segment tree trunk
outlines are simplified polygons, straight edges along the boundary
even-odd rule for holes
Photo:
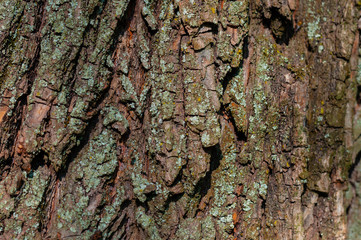
[[[356,0],[254,0],[33,0],[2,0],[0,7],[0,239],[352,239],[360,238],[361,186],[361,137],[361,73],[361,65],[357,66],[361,53],[359,41],[361,2]]]

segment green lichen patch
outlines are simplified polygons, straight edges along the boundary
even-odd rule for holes
[[[175,239],[179,240],[184,239],[201,239],[208,240],[215,239],[216,235],[216,230],[211,215],[206,217],[202,219],[198,218],[188,218],[183,221],[182,222],[179,227],[178,231],[177,231]]]
[[[145,209],[141,207],[140,206],[137,210],[136,215],[137,221],[146,232],[150,240],[160,240],[161,238],[159,235],[157,228],[153,219],[147,215],[146,216]]]
[[[235,198],[235,189],[237,185],[241,182],[241,177],[240,172],[236,165],[237,153],[237,149],[234,143],[235,135],[226,124],[223,127],[222,136],[220,140],[220,149],[222,153],[222,158],[220,161],[220,165],[218,169],[211,178],[215,177],[211,185],[214,186],[214,195],[213,199],[211,203],[211,208],[210,213],[215,219],[218,231],[221,235],[221,238],[226,239],[228,238],[234,227],[232,215],[236,205],[235,203],[231,203],[231,199]]]
[[[193,84],[189,84],[186,90],[185,95],[185,112],[187,115],[196,116],[205,116],[207,112],[207,111],[211,110],[210,99],[208,93],[203,84],[199,83],[191,83]]]
[[[104,116],[104,118],[103,122],[104,126],[110,126],[114,129],[119,131],[122,135],[126,133],[124,132],[127,132],[129,128],[129,124],[126,118],[122,115],[118,109],[112,106],[111,106],[101,110],[101,114],[105,115]]]
[[[117,156],[115,150],[115,138],[110,130],[104,129],[98,135],[93,137],[82,153],[79,158],[75,159],[69,167],[69,173],[66,178],[67,182],[67,187],[62,194],[58,208],[56,212],[56,227],[63,237],[70,235],[78,234],[83,230],[90,226],[94,227],[98,220],[95,210],[101,202],[102,198],[102,189],[104,182],[112,176],[118,165]],[[89,236],[92,234],[88,232]]]

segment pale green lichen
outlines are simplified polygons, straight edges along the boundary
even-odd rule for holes
[[[113,173],[117,165],[117,158],[115,150],[115,140],[109,130],[103,130],[100,135],[94,138],[90,143],[88,151],[84,156],[83,161],[80,162],[80,165],[83,170],[84,174],[84,180],[89,180],[85,182],[87,192],[97,187],[100,182],[101,177],[109,175]]]
[[[28,179],[30,180],[25,184],[23,192],[25,193],[24,196],[26,196],[25,206],[28,207],[35,209],[38,207],[42,200],[44,192],[49,183],[49,179],[46,178],[46,174],[45,176],[41,176],[42,171],[34,171],[32,179]]]
[[[246,132],[248,123],[247,116],[246,107],[247,107],[245,90],[244,89],[243,72],[241,69],[238,74],[234,77],[231,80],[228,86],[227,87],[224,98],[224,102],[229,104],[229,108],[231,111],[232,116],[234,117],[236,126],[238,130],[242,132]]]
[[[162,114],[163,120],[168,120],[172,118],[174,113],[175,107],[175,94],[168,91],[162,91],[159,95],[161,103],[161,105],[160,110]]]
[[[322,36],[318,33],[320,30],[320,25],[319,27],[320,19],[321,18],[316,18],[313,22],[309,22],[307,25],[307,34],[309,39],[312,40],[320,38]]]
[[[9,218],[4,221],[5,225],[5,231],[11,234],[14,238],[21,235],[22,239],[34,239],[39,237],[37,233],[38,226],[40,221],[39,217],[36,213],[43,202],[44,195],[50,182],[50,178],[48,170],[46,167],[40,167],[34,171],[31,178],[29,176],[26,180],[22,188],[22,192],[19,196],[17,200],[17,205],[15,210],[12,214],[11,218]],[[3,212],[2,211],[7,209],[8,205],[0,211],[0,216]],[[25,180],[27,174],[24,171],[22,174]]]
[[[248,8],[249,2],[247,1],[231,1],[229,2],[228,15],[228,19],[229,23],[233,26],[240,26],[247,27],[248,21]]]
[[[139,28],[141,29],[139,32],[138,42],[140,51],[139,52],[141,62],[144,68],[149,70],[151,66],[150,65],[150,59],[149,61],[150,53],[150,48],[147,40],[145,36],[145,32],[144,32],[143,28]]]
[[[244,74],[242,69],[240,69],[240,71],[236,76],[232,78],[229,84],[229,90],[228,87],[226,93],[228,93],[232,99],[234,101],[238,104],[244,106],[242,107],[246,107],[246,99],[244,87],[243,74]]]
[[[180,10],[181,17],[184,22],[184,23],[188,24],[192,27],[196,27],[200,25],[200,16],[197,12],[198,9],[190,2],[189,3],[191,4],[184,4]]]
[[[273,59],[272,55],[275,54],[274,50],[272,47],[268,48],[264,47],[262,52],[263,54],[262,58],[257,62],[256,70],[257,72],[257,77],[265,82],[267,82],[271,80],[269,73],[272,72],[273,68],[273,67],[268,63],[273,61]]]
[[[154,15],[153,14],[153,10],[150,9],[150,6],[144,6],[142,10],[142,14],[145,18],[145,21],[146,19],[148,25],[153,31],[156,30],[157,26],[157,21]]]
[[[315,13],[315,8],[313,2],[311,1],[312,2],[308,2],[308,4],[307,15],[309,20],[307,23],[307,35],[309,40],[317,40],[321,38],[320,29],[321,31],[320,22],[321,20],[320,13]],[[320,9],[322,9],[324,5],[323,3],[321,8],[321,5],[319,10],[316,11],[323,11]]]
[[[216,236],[216,229],[211,216],[206,216],[206,217],[202,219],[198,218],[189,218],[184,220],[180,225],[175,238],[176,240],[191,239],[213,240]]]
[[[69,168],[69,174],[67,177],[67,182],[72,183],[73,187],[64,192],[57,211],[56,216],[57,226],[61,231],[78,233],[82,229],[86,229],[90,226],[94,226],[94,209],[92,209],[101,203],[93,203],[94,199],[90,197],[89,193],[100,191],[102,182],[112,176],[118,164],[117,157],[115,150],[116,142],[110,130],[104,129],[101,133],[90,140],[88,145],[84,150],[80,157],[73,162]],[[89,231],[81,235],[90,237],[93,231]]]
[[[203,146],[206,147],[210,147],[215,145],[218,143],[221,136],[221,131],[220,127],[216,114],[208,114],[206,118],[205,127],[205,132],[204,130],[201,134],[201,141]]]
[[[324,49],[323,45],[319,45],[318,48],[318,53],[322,53],[323,49]]]
[[[25,6],[25,4],[21,4],[21,1],[1,1],[0,6],[0,22],[1,20],[0,28],[0,32],[1,34],[8,31],[8,30],[11,26],[14,20],[15,21],[21,16],[21,12],[22,12]]]
[[[137,95],[135,91],[132,83],[129,78],[124,75],[120,75],[122,76],[120,77],[122,85],[125,91],[125,96],[124,100],[138,102]]]
[[[253,208],[252,204],[253,206],[253,204],[251,200],[247,199],[247,200],[243,202],[243,209],[242,207],[243,211],[247,212],[251,210]]]
[[[121,205],[124,201],[125,195],[125,191],[123,187],[119,188],[117,188],[116,192],[116,196],[114,200],[111,205],[107,205],[104,209],[104,213],[101,218],[98,226],[98,230],[102,231],[104,234],[105,229],[108,227],[111,222],[117,215],[117,214],[121,209]],[[102,236],[106,238],[108,236],[105,234]]]
[[[112,106],[106,108],[101,110],[101,113],[105,115],[103,122],[104,126],[108,126],[116,122],[122,123],[121,124],[125,127],[123,128],[127,129],[129,128],[129,124],[125,117],[122,115],[118,109]]]
[[[137,153],[134,157],[133,162],[133,170],[131,174],[131,177],[133,186],[133,190],[134,194],[141,202],[145,202],[147,198],[146,195],[146,189],[150,187],[154,187],[154,184],[150,182],[146,178],[142,176],[142,171],[143,165],[139,158],[138,154]],[[155,185],[155,189],[159,188],[156,186]],[[158,189],[161,190],[161,187]]]
[[[210,213],[216,220],[218,226],[222,231],[220,233],[222,239],[226,239],[229,237],[228,232],[234,228],[232,217],[233,211],[236,205],[235,203],[231,204],[228,203],[228,199],[235,197],[234,191],[237,185],[240,181],[242,176],[236,166],[237,150],[233,140],[234,140],[234,136],[230,133],[223,133],[226,137],[222,138],[223,143],[221,146],[222,155],[223,157],[220,162],[220,170],[216,172],[212,178],[212,180],[214,176],[214,181],[212,185],[214,186],[214,199],[212,205],[210,209]]]
[[[185,110],[187,115],[200,116],[205,116],[206,112],[212,108],[213,107],[210,103],[210,100],[208,92],[205,88],[203,84],[197,83],[192,83],[187,86],[186,91],[186,101]]]
[[[136,212],[136,217],[137,221],[146,232],[150,240],[160,240],[161,238],[158,232],[158,230],[154,221],[150,216],[146,215],[145,210],[144,208],[140,207],[139,206]]]

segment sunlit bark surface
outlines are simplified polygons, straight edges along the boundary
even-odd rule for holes
[[[358,61],[361,56],[359,33],[361,29],[360,10],[361,2],[356,0],[41,0],[2,0],[0,7],[0,239],[294,239],[359,239],[361,228],[361,139],[361,79]]]

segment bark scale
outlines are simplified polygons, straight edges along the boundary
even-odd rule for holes
[[[1,86],[0,105],[0,238],[5,239],[343,239],[357,239],[360,222],[356,219],[360,211],[360,155],[359,96],[361,81],[358,60],[361,56],[359,36],[360,27],[360,2],[352,0],[313,1],[309,0],[204,0],[90,0],[86,1],[72,0],[0,1],[0,82]]]

